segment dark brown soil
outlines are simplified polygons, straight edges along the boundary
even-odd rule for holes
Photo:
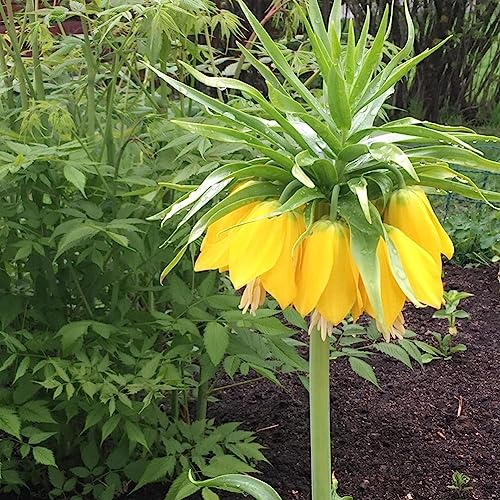
[[[448,489],[453,471],[458,470],[470,476],[473,489],[466,498],[489,500],[500,499],[500,384],[499,286],[496,268],[464,269],[450,266],[445,271],[445,288],[469,291],[475,296],[461,302],[472,318],[459,323],[459,340],[469,346],[466,353],[455,355],[450,361],[437,361],[423,367],[410,370],[403,365],[382,355],[372,358],[382,391],[354,375],[343,361],[334,362],[331,372],[333,467],[340,482],[342,495],[350,494],[357,500],[451,500],[459,497]],[[220,402],[211,408],[211,415],[219,421],[242,421],[243,427],[256,431],[271,464],[261,467],[263,479],[275,487],[285,500],[309,499],[308,396],[300,381],[293,374],[281,377],[282,387],[277,387],[266,381],[227,390],[221,395]],[[406,315],[409,327],[430,341],[429,330],[443,331],[443,322],[431,318],[433,311],[408,309]],[[463,402],[462,416],[456,417],[460,397]],[[238,499],[235,494],[224,498]]]

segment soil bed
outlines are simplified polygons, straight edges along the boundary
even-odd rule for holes
[[[467,352],[456,355],[450,361],[436,361],[422,368],[408,369],[402,364],[380,355],[372,358],[382,391],[357,377],[343,361],[336,362],[331,369],[333,467],[340,482],[342,495],[350,494],[357,500],[452,500],[458,497],[448,489],[454,469],[470,476],[473,489],[466,498],[481,500],[500,499],[500,389],[498,378],[500,374],[499,287],[496,267],[469,269],[447,266],[445,274],[445,288],[471,292],[475,296],[463,301],[461,307],[470,313],[472,319],[459,322],[459,340],[468,346]],[[220,402],[211,408],[211,414],[218,422],[241,421],[244,428],[256,431],[270,464],[261,466],[262,478],[276,488],[284,500],[304,500],[309,498],[308,395],[296,375],[281,376],[282,388],[265,381],[229,389],[220,394]],[[408,308],[406,315],[408,326],[427,341],[431,341],[429,330],[444,331],[446,322],[432,319],[432,311]],[[462,416],[456,417],[460,397],[463,402]],[[243,497],[230,494],[223,498],[238,499]]]

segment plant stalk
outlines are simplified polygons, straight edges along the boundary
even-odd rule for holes
[[[87,84],[86,88],[87,94],[87,135],[91,141],[94,141],[96,128],[96,103],[95,92],[96,70],[96,60],[93,54],[89,32],[87,19],[82,18],[81,20],[84,37],[84,53],[87,65]]]
[[[314,330],[311,335],[310,348],[310,385],[309,389],[310,399],[311,470],[312,500],[331,500],[331,451],[330,428],[330,399],[329,376],[329,340],[322,341],[319,330]]]
[[[13,85],[12,78],[9,71],[4,43],[5,43],[3,37],[0,36],[0,72],[2,76],[6,89],[7,97],[7,102],[9,110],[13,110],[15,106],[14,102],[13,91]],[[11,117],[11,126],[13,126],[14,122]]]
[[[29,0],[27,4],[29,22],[33,25],[32,40],[31,39],[33,68],[33,85],[35,92],[35,96],[37,100],[41,100],[45,99],[45,91],[43,77],[41,69],[38,26],[37,27],[38,17],[37,12],[38,8],[36,0]]]
[[[196,413],[196,420],[205,420],[207,415],[208,399],[208,381],[207,381],[199,385],[198,389],[198,393]]]
[[[21,106],[24,111],[28,108],[28,95],[25,77],[25,69],[21,54],[21,49],[19,44],[15,27],[14,15],[11,0],[6,0],[5,5],[7,11],[6,13],[2,2],[0,2],[0,15],[5,27],[11,43],[13,60],[19,86],[19,90],[21,99]]]

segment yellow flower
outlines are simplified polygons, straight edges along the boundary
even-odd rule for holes
[[[280,207],[280,203],[276,201],[265,201],[257,204],[251,212],[241,221],[242,223],[232,235],[229,252],[229,275],[234,287],[238,289],[258,278],[261,284],[278,302],[281,308],[286,308],[291,302],[296,293],[296,268],[299,252],[293,252],[293,246],[305,229],[303,215],[293,212],[288,212],[276,217],[268,217]]]
[[[441,260],[440,254],[444,254],[450,259],[453,255],[454,248],[451,240],[441,225],[435,214],[425,193],[419,186],[412,186],[395,191],[392,195],[384,215],[384,222],[401,230],[416,243],[430,254],[436,260],[440,262]]]
[[[229,213],[209,226],[201,247],[201,252],[195,264],[195,271],[218,269],[222,272],[227,271],[236,290],[245,286],[240,305],[244,313],[249,310],[253,315],[265,299],[266,291],[276,299],[282,309],[288,307],[296,294],[296,268],[301,249],[294,250],[295,244],[305,229],[303,214],[293,211],[274,217],[268,217],[280,207],[278,200],[250,203]]]
[[[443,302],[443,286],[441,278],[441,262],[437,263],[426,250],[419,245],[402,231],[394,227],[386,225],[387,234],[397,250],[401,264],[407,277],[412,290],[417,301],[423,304],[439,309]]]
[[[349,230],[343,223],[326,220],[320,220],[313,225],[311,235],[303,240],[302,255],[298,270],[297,283],[297,295],[292,303],[303,317],[314,310],[312,321],[321,330],[323,339],[332,331],[330,327],[342,321],[358,302],[359,293],[357,284],[359,274],[352,258],[350,248]]]
[[[194,267],[194,271],[201,271],[213,269],[218,269],[222,270],[228,266],[229,260],[229,246],[234,229],[229,229],[241,222],[242,219],[250,213],[257,204],[257,202],[253,202],[236,209],[222,217],[209,226],[200,248],[201,252],[196,261]]]
[[[390,265],[388,252],[386,242],[381,238],[379,241],[377,249],[377,256],[379,265],[380,279],[379,285],[380,285],[383,313],[383,318],[379,317],[372,306],[368,297],[364,285],[362,288],[362,294],[365,311],[379,323],[379,328],[383,333],[387,333],[394,323],[401,312],[405,302],[405,295],[402,291],[393,275]]]
[[[443,287],[441,279],[441,262],[437,262],[430,254],[397,228],[385,225],[389,239],[396,248],[400,262],[416,300],[420,303],[440,309],[443,299]],[[383,317],[379,316],[372,306],[363,287],[362,292],[365,311],[377,321],[379,327],[388,341],[391,336],[400,336],[403,330],[404,320],[402,316],[402,309],[407,298],[395,279],[389,258],[386,242],[381,237],[377,249],[377,254],[380,272],[380,285],[383,313]]]

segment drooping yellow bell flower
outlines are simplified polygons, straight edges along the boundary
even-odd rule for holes
[[[389,225],[385,225],[386,230],[389,238],[396,248],[400,261],[412,290],[417,301],[425,305],[439,309],[443,302],[443,296],[444,292],[441,276],[441,262],[438,263],[430,254],[402,231]]]
[[[302,254],[297,276],[297,294],[293,302],[294,306],[301,315],[305,316],[313,311],[311,319],[311,327],[316,326],[321,332],[323,338],[330,334],[333,326],[339,323],[350,313],[357,301],[359,294],[357,285],[359,274],[352,258],[350,248],[349,229],[341,222],[334,222],[327,220],[320,220],[313,225],[311,234],[303,240]]]
[[[200,254],[197,259],[194,266],[195,272],[213,269],[223,269],[227,267],[229,263],[229,245],[231,240],[231,236],[234,230],[233,226],[237,225],[246,216],[254,209],[258,202],[252,202],[234,210],[219,219],[209,226],[200,248]]]
[[[281,308],[286,308],[292,301],[296,293],[296,269],[299,253],[293,249],[296,242],[305,229],[303,215],[292,211],[273,217],[268,217],[280,207],[280,203],[276,201],[265,201],[257,204],[249,214],[241,220],[241,224],[232,235],[229,250],[229,276],[236,290],[251,283],[254,290],[252,297],[256,298],[260,295],[255,291],[256,287],[262,287],[277,300]]]
[[[415,298],[419,303],[440,309],[443,299],[443,287],[441,279],[441,261],[437,262],[431,255],[400,230],[385,224],[387,235],[396,249],[402,267]],[[402,309],[407,298],[395,279],[394,272],[390,262],[386,241],[381,237],[377,249],[377,254],[380,272],[380,287],[383,311],[383,317],[379,316],[374,309],[363,287],[362,292],[365,311],[376,320],[379,328],[384,334],[385,338],[389,340],[391,336],[400,336],[403,330],[404,322],[402,315]]]
[[[450,259],[453,255],[454,250],[452,242],[448,235],[441,225],[435,214],[425,193],[419,186],[411,186],[405,188],[399,189],[393,193],[390,200],[387,208],[384,214],[384,222],[403,231],[403,232],[425,250],[437,261],[441,261],[440,255],[443,254]]]
[[[379,265],[380,279],[380,288],[383,312],[383,317],[380,317],[375,311],[368,297],[364,286],[361,287],[361,292],[363,297],[364,309],[370,316],[377,320],[378,326],[388,341],[387,335],[391,328],[402,311],[405,301],[405,295],[402,291],[393,275],[389,260],[387,245],[383,238],[380,238],[377,248],[377,257]]]
[[[301,213],[293,211],[274,217],[268,217],[280,207],[279,201],[251,202],[231,212],[210,225],[201,246],[201,252],[195,264],[195,271],[218,269],[222,272],[227,271],[236,290],[245,286],[240,305],[244,312],[249,311],[254,314],[259,306],[264,302],[266,291],[274,297],[283,309],[289,306],[296,293],[296,270],[300,249],[294,252],[294,245],[305,229],[304,219]]]
[[[305,224],[303,214],[294,212],[288,212],[282,216],[286,221],[286,229],[283,241],[281,252],[274,266],[260,277],[263,285],[267,292],[275,298],[283,310],[291,304],[297,292],[296,271],[301,252],[301,247],[294,248],[296,243],[305,230]]]

